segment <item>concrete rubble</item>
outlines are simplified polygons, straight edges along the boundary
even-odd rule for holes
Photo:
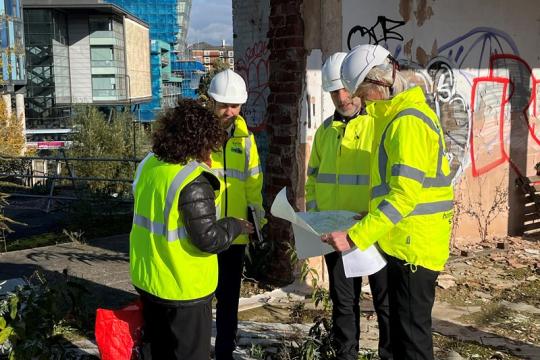
[[[461,341],[469,341],[499,349],[518,358],[529,359],[540,359],[540,288],[540,276],[538,272],[540,261],[540,245],[537,241],[518,238],[504,238],[506,246],[502,249],[497,247],[498,239],[480,244],[456,246],[446,269],[439,277],[436,301],[433,313],[435,333]],[[88,244],[72,243],[14,252],[0,255],[2,266],[0,280],[24,278],[37,269],[47,274],[67,272],[71,276],[83,279],[95,291],[96,297],[103,300],[97,306],[113,308],[136,297],[129,283],[127,248],[128,238],[124,235],[93,241]],[[307,334],[310,323],[296,324],[251,321],[239,323],[239,349],[235,354],[236,359],[248,359],[253,346],[273,352],[282,344],[298,335]],[[268,307],[281,308],[285,313],[294,304],[305,303],[306,308],[314,309],[309,300],[309,288],[300,283],[240,299],[240,313],[254,311],[260,308]],[[365,294],[361,307],[363,311],[361,323],[361,347],[373,351],[377,345],[377,324],[370,298],[369,287],[366,280],[363,289]],[[73,342],[73,351],[86,356],[98,356],[97,348],[91,340]],[[449,353],[447,349],[438,349],[444,354],[444,358],[481,358],[473,354]],[[491,356],[498,356],[493,349]]]

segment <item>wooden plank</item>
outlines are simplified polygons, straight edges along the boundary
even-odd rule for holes
[[[538,213],[532,212],[534,213],[528,213],[524,214],[523,219],[524,219],[524,223],[527,222],[536,221],[534,220],[540,221],[540,214]]]
[[[525,224],[524,223],[523,230],[525,232],[533,231],[537,230],[540,230],[540,222],[531,222],[533,223]]]

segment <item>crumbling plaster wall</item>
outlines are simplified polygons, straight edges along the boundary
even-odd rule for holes
[[[356,45],[366,43],[385,45],[401,64],[411,69],[411,79],[423,87],[440,118],[446,134],[446,143],[452,158],[456,196],[457,226],[455,235],[457,239],[479,240],[477,218],[485,218],[501,194],[508,197],[509,212],[502,205],[497,216],[488,228],[488,236],[503,236],[507,234],[520,234],[523,229],[524,202],[522,193],[514,185],[516,177],[533,175],[536,162],[540,160],[540,145],[537,122],[538,106],[536,100],[539,57],[538,52],[540,15],[534,2],[523,0],[509,2],[500,0],[456,1],[449,2],[429,0],[383,0],[366,5],[365,1],[343,0],[342,49],[347,50]]]
[[[278,0],[234,0],[233,5],[233,21],[237,70],[246,78],[250,99],[244,109],[249,124],[257,137],[265,166],[265,198],[267,207],[283,185],[288,188],[290,201],[300,210],[304,208],[304,193],[305,171],[314,132],[319,124],[333,112],[331,101],[320,89],[320,67],[327,57],[337,51],[348,51],[350,47],[364,42],[386,46],[409,72],[411,81],[423,87],[430,102],[441,118],[454,173],[457,206],[455,238],[470,241],[478,240],[478,222],[484,220],[496,201],[497,195],[509,196],[488,226],[487,236],[502,236],[523,231],[524,198],[514,187],[515,177],[522,175],[532,176],[534,164],[540,160],[540,136],[536,126],[538,106],[536,101],[539,33],[537,27],[539,18],[532,1],[520,0],[510,3],[502,1],[479,0],[473,3],[463,0],[448,2],[428,0],[382,0],[377,2],[352,0],[327,1],[317,0],[290,1]],[[293,240],[288,224],[275,219],[269,225],[268,233],[277,244],[276,269],[286,267],[285,246]]]

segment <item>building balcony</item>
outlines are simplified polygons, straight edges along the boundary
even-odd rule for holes
[[[118,43],[117,39],[116,39],[113,31],[95,31],[90,34],[90,45],[118,45]]]
[[[112,102],[126,100],[126,94],[124,90],[110,89],[93,89],[92,92],[92,97],[93,101],[99,102],[108,101],[114,101]]]
[[[117,74],[121,72],[119,70],[123,68],[123,63],[113,60],[92,60],[91,65],[92,75],[100,75]]]

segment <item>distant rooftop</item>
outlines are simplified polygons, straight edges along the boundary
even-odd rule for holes
[[[189,50],[224,50],[222,49],[232,50],[234,46],[230,45],[224,45],[226,46],[218,45],[212,45],[206,42],[196,42],[198,43],[190,44],[188,47]]]

